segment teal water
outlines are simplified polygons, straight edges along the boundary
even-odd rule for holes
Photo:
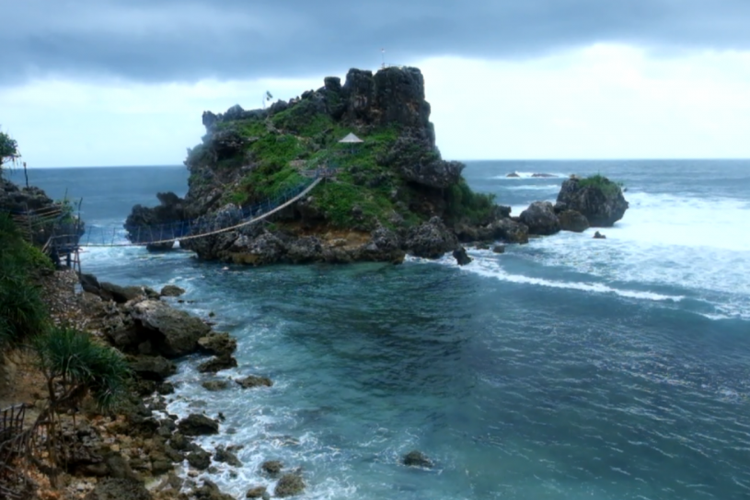
[[[605,230],[607,241],[569,232],[507,249],[503,256],[472,249],[473,264],[460,269],[449,259],[433,262],[410,258],[404,265],[288,266],[254,269],[197,262],[189,253],[149,254],[139,248],[92,249],[83,255],[83,268],[105,280],[160,286],[170,281],[187,289],[188,309],[203,316],[215,311],[218,330],[229,331],[239,339],[239,367],[218,377],[264,374],[276,381],[271,390],[204,392],[192,357],[181,364],[171,410],[183,414],[190,411],[223,412],[227,419],[220,435],[203,441],[208,450],[223,442],[244,445],[238,455],[245,465],[236,471],[221,464],[214,480],[240,499],[250,485],[269,481],[257,473],[260,462],[280,458],[290,467],[302,467],[308,487],[302,498],[517,499],[750,499],[750,237],[745,230],[750,209],[750,162],[472,162],[464,173],[474,189],[497,193],[498,201],[518,209],[535,200],[554,199],[563,178],[531,179],[530,173],[583,174],[600,172],[625,183],[631,208],[617,227]],[[69,195],[83,197],[84,216],[90,224],[123,221],[133,203],[153,203],[156,190],[186,191],[185,168],[45,169],[30,172],[31,180],[59,198],[69,185]],[[416,447],[437,463],[432,471],[400,467],[399,456]],[[523,173],[519,180],[504,177],[511,170]],[[76,193],[82,179],[97,180]]]

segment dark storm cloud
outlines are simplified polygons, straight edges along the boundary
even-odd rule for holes
[[[388,61],[401,64],[422,57],[448,55],[489,59],[523,58],[595,42],[627,42],[658,49],[742,49],[750,47],[750,0],[317,0],[19,0],[0,0],[0,81],[5,84],[53,74],[76,78],[115,77],[140,81],[191,81],[207,78],[289,77],[339,71],[351,66],[376,67],[380,61],[380,47],[385,47]]]

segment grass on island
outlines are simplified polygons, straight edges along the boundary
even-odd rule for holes
[[[268,118],[255,117],[218,123],[214,126],[217,133],[238,136],[245,139],[244,152],[232,158],[214,161],[208,145],[202,144],[188,150],[187,165],[212,165],[219,170],[254,165],[233,188],[224,193],[222,202],[245,206],[272,199],[302,184],[311,177],[304,175],[305,171],[331,167],[336,170],[335,180],[328,180],[316,188],[312,201],[333,227],[371,229],[381,224],[391,228],[393,221],[401,219],[407,226],[419,223],[419,217],[408,208],[416,188],[405,181],[385,164],[392,164],[393,147],[403,131],[395,124],[357,134],[365,142],[351,145],[338,144],[339,140],[352,131],[349,127],[343,127],[327,113],[319,112],[312,101],[305,100]],[[473,224],[486,223],[494,211],[495,195],[475,194],[462,178],[460,183],[445,190],[446,216],[452,222],[464,221]],[[398,153],[425,164],[440,158],[436,151],[425,151],[415,144],[411,149],[408,145]],[[209,181],[193,174],[188,181],[191,187]]]
[[[606,196],[615,196],[622,191],[623,183],[619,182],[614,182],[605,177],[600,174],[596,174],[591,176],[580,178],[578,184],[579,188],[586,188],[588,187],[600,189]]]

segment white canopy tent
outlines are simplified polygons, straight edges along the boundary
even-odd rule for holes
[[[348,144],[363,143],[364,141],[352,133],[350,133],[345,137],[339,141],[339,143]]]

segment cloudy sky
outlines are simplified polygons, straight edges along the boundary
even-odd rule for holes
[[[29,166],[142,165],[179,164],[202,136],[201,113],[205,110],[222,111],[237,103],[248,109],[260,107],[265,90],[284,100],[321,85],[324,75],[344,76],[350,67],[377,69],[384,47],[386,63],[419,66],[424,73],[440,150],[450,159],[750,158],[750,0],[318,0],[0,0],[0,45],[0,128],[15,137]]]

